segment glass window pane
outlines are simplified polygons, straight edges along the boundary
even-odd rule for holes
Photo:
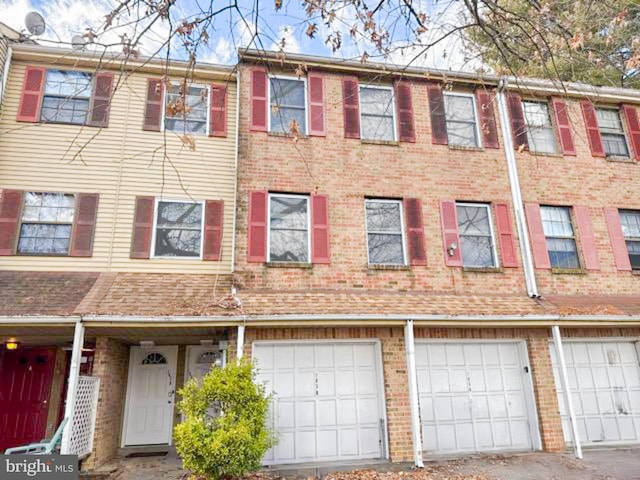
[[[404,264],[402,238],[402,234],[376,234],[368,233],[368,240],[369,263],[374,264],[393,264],[400,265]]]
[[[68,254],[69,242],[71,232],[71,225],[39,224],[33,224],[23,223],[21,227],[18,248],[18,253],[55,254]]]
[[[363,115],[361,118],[361,127],[363,139],[371,140],[390,141],[394,141],[394,130],[393,117],[371,116],[367,116]]]
[[[622,229],[624,234],[625,238],[640,238],[640,211],[630,211],[621,211],[619,212]]]
[[[304,108],[287,108],[285,107],[272,105],[271,110],[271,122],[270,131],[275,132],[288,133],[292,132],[293,121],[296,121],[300,133],[305,134],[306,130],[306,117]]]
[[[180,119],[170,118],[165,118],[165,128],[169,131],[185,134],[190,134],[205,135],[206,133],[207,123],[202,121],[185,121]]]
[[[305,107],[305,85],[303,80],[291,79],[270,78],[271,92],[271,97],[270,102],[272,106],[291,106],[303,108]]]
[[[470,147],[474,147],[478,146],[476,135],[476,129],[475,124],[455,122],[447,121],[447,129],[448,143],[451,145]]]
[[[167,89],[165,101],[165,130],[186,134],[206,135],[207,129],[207,120],[209,103],[208,98],[208,88],[203,86],[178,84],[172,85]]]
[[[474,101],[472,96],[465,96],[445,94],[444,96],[446,119],[449,121],[457,121],[470,122],[475,123]]]
[[[527,132],[530,150],[533,152],[546,153],[557,153],[557,144],[555,134],[552,128],[529,128]]]
[[[45,85],[45,95],[55,95],[69,97],[91,97],[91,73],[72,71],[48,70]]]
[[[463,264],[465,266],[476,267],[491,267],[495,266],[492,243],[491,237],[481,236],[461,236],[460,239]]]
[[[270,196],[270,261],[293,262],[309,262],[308,197]]]
[[[573,237],[573,232],[570,215],[570,211],[568,207],[551,207],[545,206],[541,208],[541,214],[545,236],[558,237]]]
[[[620,131],[623,131],[623,129],[619,113],[619,111],[614,109],[607,109],[597,108],[596,111],[597,122],[600,129],[608,129]]]
[[[202,204],[198,203],[170,202],[162,201],[158,203],[157,224],[158,228],[173,228],[177,227],[182,229],[201,230],[202,212]]]
[[[41,115],[41,121],[46,122],[53,122],[77,124],[84,124],[86,119],[89,106],[89,99],[80,99],[57,97],[49,97],[45,96],[43,100]]]
[[[636,270],[640,270],[640,241],[628,241],[626,242],[632,268],[632,269]]]
[[[534,128],[539,127],[552,127],[548,106],[548,103],[536,102],[523,102],[523,110],[525,119],[527,126]]]
[[[306,197],[283,197],[271,196],[270,199],[270,225],[272,229],[276,228],[281,229],[293,229],[306,230],[308,227],[308,214],[307,216],[308,200]]]
[[[391,89],[382,88],[360,87],[360,101],[361,113],[365,115],[372,115],[393,116],[393,112],[394,108],[393,103],[393,94]]]
[[[489,219],[488,208],[484,206],[457,205],[458,226],[460,235],[481,235],[490,236],[491,232],[490,228]]]
[[[378,232],[402,233],[402,226],[400,202],[388,202],[371,200],[373,201],[367,201],[365,205],[366,209],[367,230],[369,233],[374,232]]]
[[[308,262],[308,232],[305,230],[295,230],[283,229],[281,230],[271,230],[270,235],[270,261],[281,262]]]
[[[571,239],[547,238],[547,246],[552,268],[558,268],[575,269],[580,267],[577,252],[575,240]]]
[[[601,132],[601,136],[606,156],[628,157],[629,153],[626,141],[624,134],[613,134],[609,133]]]
[[[191,257],[199,257],[200,253],[201,230],[197,230],[172,228],[158,228],[156,231],[155,256],[162,256]]]

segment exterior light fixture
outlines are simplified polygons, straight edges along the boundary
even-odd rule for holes
[[[140,342],[140,346],[143,350],[147,350],[152,348],[155,346],[155,342],[152,340],[143,340],[141,341]]]
[[[458,247],[456,243],[457,242],[452,242],[448,247],[447,251],[449,256],[454,256],[456,251]]]
[[[13,339],[12,339],[5,342],[5,348],[10,351],[14,351],[18,349],[20,346],[20,342],[17,341]]]

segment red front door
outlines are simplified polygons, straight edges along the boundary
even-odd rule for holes
[[[7,448],[24,445],[42,440],[45,434],[53,372],[55,361],[55,348],[24,348],[16,351],[5,351],[0,354],[0,454]]]

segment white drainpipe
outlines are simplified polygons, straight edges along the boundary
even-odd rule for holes
[[[245,324],[240,324],[242,325],[238,325],[237,334],[237,343],[236,350],[237,348],[236,355],[238,361],[242,360],[244,347],[245,331]]]
[[[75,325],[74,336],[69,374],[64,417],[68,419],[67,423],[64,429],[61,444],[61,454],[71,454],[71,438],[73,427],[75,411],[75,406],[77,394],[77,388],[79,377],[82,351],[84,343],[84,326],[81,320],[78,320]]]
[[[421,428],[419,406],[417,376],[415,358],[415,346],[414,339],[413,320],[407,320],[405,327],[405,345],[410,407],[411,415],[412,437],[414,461],[414,465],[418,468],[424,468],[422,456],[422,449]]]

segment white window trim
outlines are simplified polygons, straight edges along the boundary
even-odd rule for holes
[[[494,265],[486,268],[500,268],[500,263],[497,250],[497,245],[495,232],[493,223],[492,213],[492,209],[490,204],[483,203],[461,202],[456,202],[455,206],[472,207],[482,207],[486,209],[488,217],[491,237],[492,249],[494,260]],[[464,265],[463,263],[463,267],[476,268],[485,268],[481,267],[470,265]],[[461,250],[463,245],[460,245]],[[462,255],[462,249],[461,251],[461,257]],[[459,229],[459,226],[456,227]]]
[[[607,134],[616,135],[622,135],[624,140],[627,152],[627,156],[619,155],[611,155],[604,151],[606,157],[611,158],[623,158],[628,159],[632,158],[632,151],[629,143],[626,122],[622,115],[621,109],[614,106],[595,106],[596,114],[596,124],[598,128],[601,137],[603,133]],[[599,125],[597,117],[597,110],[607,110],[616,112],[617,115],[620,122],[621,128],[620,133],[616,132],[612,132],[611,129],[606,128],[604,129],[608,131],[603,132],[603,128]],[[603,151],[605,149],[604,142],[602,142]]]
[[[480,126],[479,116],[477,106],[475,95],[473,93],[461,92],[443,92],[443,96],[454,96],[471,98],[473,108],[475,124],[475,132],[477,141],[477,145],[474,147],[469,148],[483,148],[482,137]],[[453,144],[453,147],[464,147],[464,145]],[[446,117],[446,106],[445,109],[445,126],[448,121]]]
[[[205,202],[199,200],[195,201],[170,198],[163,198],[155,197],[153,223],[150,258],[159,259],[195,260],[202,260],[203,256],[204,237],[205,227]],[[176,256],[156,255],[155,249],[156,247],[157,220],[158,208],[160,202],[191,204],[202,204],[201,229],[200,251],[198,256]]]
[[[284,75],[268,75],[267,80],[267,131],[272,133],[271,122],[271,79],[284,80],[294,80],[303,82],[304,90],[305,128],[303,134],[307,137],[310,121],[309,117],[308,92],[307,77],[300,78],[296,76]]]
[[[402,200],[390,199],[366,198],[365,201],[365,207],[364,211],[365,219],[367,262],[370,265],[386,265],[390,266],[394,265],[407,266],[407,255],[406,240],[405,221],[404,217],[403,204]],[[395,203],[399,205],[399,209],[401,224],[402,252],[403,260],[401,264],[381,263],[371,263],[369,256],[369,247],[368,240],[369,232],[368,227],[366,205],[371,202],[380,203]],[[390,232],[382,232],[388,234]]]
[[[547,235],[544,229],[544,220],[542,220],[543,232],[545,239],[545,245],[548,255],[550,254],[547,242],[548,239],[556,239],[573,240],[575,247],[575,251],[578,264],[577,270],[584,268],[583,262],[581,258],[579,245],[577,239],[576,226],[574,220],[574,214],[573,207],[569,206],[570,207],[559,205],[541,205],[539,209],[550,208],[559,208],[568,210],[570,224],[572,231],[572,235],[570,236]],[[558,267],[551,265],[552,269],[558,268],[563,269],[567,267]]]
[[[312,264],[311,251],[311,238],[312,234],[311,221],[311,196],[302,194],[288,194],[268,193],[267,212],[267,262],[280,263],[284,264],[291,263],[305,263]],[[272,197],[295,198],[303,198],[307,200],[307,257],[307,262],[289,262],[285,261],[271,260],[271,250],[270,246],[271,236],[271,201]]]
[[[523,107],[523,116],[526,126],[528,139],[530,140],[532,128],[529,124],[527,118],[524,108],[524,103],[538,104],[542,104],[546,105],[549,122],[549,127],[552,131],[555,144],[555,148],[553,152],[550,152],[542,150],[536,150],[532,149],[531,141],[529,141],[529,147],[531,152],[549,155],[556,155],[562,152],[560,141],[558,137],[559,133],[558,128],[552,114],[552,106],[549,101],[541,101],[529,99],[522,99]]]
[[[206,133],[203,135],[195,134],[196,137],[210,136],[210,126],[211,104],[211,86],[203,84],[191,84],[188,86],[199,87],[204,87],[207,91],[207,106]],[[162,116],[161,127],[160,131],[165,133],[165,131],[176,134],[183,134],[183,132],[180,132],[172,130],[165,130],[166,110],[166,100],[168,93],[168,89],[165,84],[163,90],[162,107]],[[184,134],[191,134],[189,133],[184,131]]]
[[[397,124],[397,117],[395,93],[393,86],[381,85],[358,84],[358,99],[359,103],[358,107],[359,111],[360,137],[362,140],[369,141],[386,141],[384,140],[379,140],[371,138],[365,138],[363,134],[362,125],[363,125],[362,118],[361,92],[362,88],[369,89],[391,90],[392,111],[393,137],[391,141],[395,142],[398,141]]]

